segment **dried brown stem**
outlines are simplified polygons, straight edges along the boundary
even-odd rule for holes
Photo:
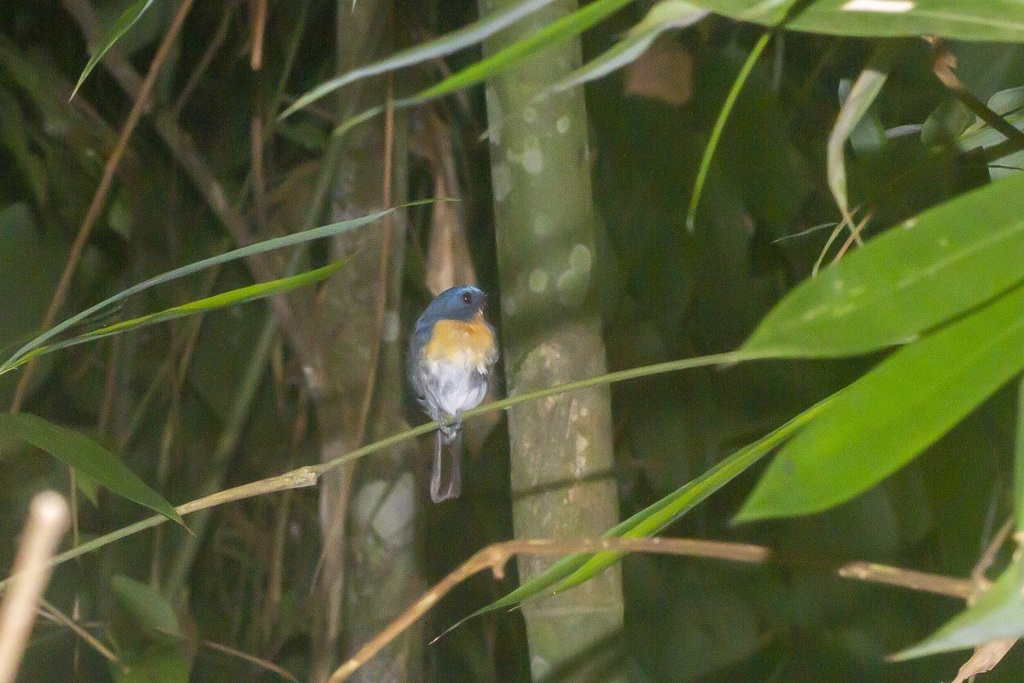
[[[332,674],[329,683],[341,683],[428,611],[456,586],[481,571],[490,569],[497,578],[503,578],[505,564],[515,555],[568,555],[574,553],[608,551],[649,553],[709,558],[764,565],[773,558],[772,550],[762,546],[717,541],[669,538],[617,538],[613,539],[556,539],[518,540],[494,544],[479,551],[426,592],[403,613]],[[836,570],[841,577],[896,586],[960,598],[969,596],[973,588],[970,581],[863,562],[851,562]]]

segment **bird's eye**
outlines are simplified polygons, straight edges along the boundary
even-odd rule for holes
[[[461,296],[461,299],[464,304],[468,305],[472,303],[472,293],[468,292],[464,292]]]

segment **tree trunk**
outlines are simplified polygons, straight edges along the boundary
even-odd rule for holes
[[[587,122],[582,89],[575,89],[538,100],[534,98],[580,63],[578,40],[548,50],[490,82],[486,91],[492,159],[492,174],[501,287],[502,337],[510,396],[605,372],[605,355],[595,291],[595,228],[587,153]],[[618,502],[611,470],[613,462],[609,392],[605,386],[520,405],[509,412],[515,533],[518,538],[598,536],[618,520]],[[616,567],[589,583],[555,597],[523,605],[534,680],[560,672],[568,680],[591,680],[596,666],[607,667],[610,644],[622,627],[623,606],[620,573]],[[490,54],[576,8],[574,2],[560,0],[488,41],[484,49]],[[518,564],[523,581],[539,573],[551,561],[524,557]],[[516,0],[480,3],[483,15],[517,4]],[[611,680],[605,670],[600,679]]]

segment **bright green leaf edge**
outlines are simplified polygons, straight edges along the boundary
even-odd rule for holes
[[[766,316],[741,348],[746,351],[770,349],[787,357],[821,358],[862,354],[915,340],[920,334],[999,296],[1024,280],[1024,214],[1020,210],[1020,197],[1024,195],[1024,174],[1017,174],[929,209],[878,236],[790,291]]]
[[[151,509],[168,519],[183,525],[183,520],[172,505],[147,485],[110,452],[94,441],[79,432],[61,427],[29,413],[0,413],[0,431],[11,434],[39,448],[85,474],[118,495]]]
[[[101,46],[88,61],[79,78],[70,96],[69,101],[74,98],[78,90],[96,65],[113,46],[141,17],[156,0],[139,0],[125,9],[116,21],[109,34]]]
[[[954,617],[921,643],[893,655],[893,661],[903,661],[943,652],[971,648],[994,640],[1024,636],[1024,561],[1017,557],[988,591],[982,594],[974,605]]]
[[[777,455],[738,514],[737,521],[751,521],[816,513],[851,499],[906,465],[1024,368],[1024,287],[1019,287],[977,311],[897,351],[842,391],[824,414],[793,439]]]
[[[320,268],[293,276],[242,287],[125,321],[106,326],[54,344],[41,346],[23,356],[8,368],[0,373],[15,369],[41,355],[72,346],[86,343],[131,330],[183,317],[256,300],[284,293],[326,279],[343,266],[345,262],[336,262]]]

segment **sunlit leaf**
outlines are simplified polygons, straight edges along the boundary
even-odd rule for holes
[[[155,511],[170,520],[183,524],[182,520],[172,505],[142,481],[115,456],[97,443],[79,432],[61,427],[32,414],[25,413],[9,414],[0,412],[0,433],[16,436],[63,461],[115,493]]]
[[[1024,278],[1024,213],[1019,210],[1019,199],[1024,191],[1024,174],[1018,174],[932,208],[875,238],[793,289],[763,320],[742,349],[774,353],[786,357],[827,357],[859,354],[910,341],[926,331],[1010,289]]]
[[[919,644],[898,653],[892,658],[901,661],[937,653],[974,647],[995,640],[1007,638],[1018,638],[1024,636],[1024,562],[1019,558],[1010,564],[997,581],[979,597],[976,603],[950,620],[933,634]]]
[[[977,311],[893,353],[865,375],[838,394],[828,409],[780,451],[737,516],[739,521],[808,514],[827,509],[861,493],[907,464],[1024,368],[1024,288],[1018,288]]]
[[[116,21],[99,49],[95,51],[83,70],[69,99],[73,99],[78,90],[96,65],[113,46],[142,16],[156,0],[139,0],[126,8]]]

